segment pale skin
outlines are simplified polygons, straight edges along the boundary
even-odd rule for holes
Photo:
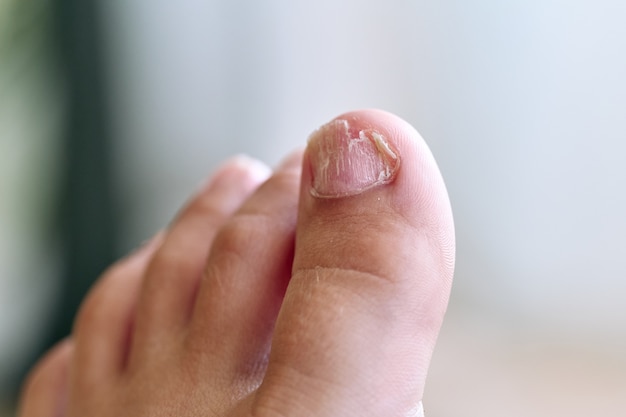
[[[273,172],[259,162],[240,157],[226,162],[190,200],[171,224],[148,243],[107,270],[81,306],[72,334],[44,357],[27,378],[19,408],[20,417],[73,417],[166,416],[255,417],[418,416],[428,367],[448,301],[454,266],[454,230],[448,195],[434,159],[418,133],[404,121],[386,112],[367,110],[345,114],[312,135],[306,150],[289,155]],[[332,142],[346,139],[332,129],[350,125],[347,147]]]

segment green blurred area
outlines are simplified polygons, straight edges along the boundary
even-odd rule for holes
[[[0,225],[3,231],[0,243],[0,288],[6,288],[4,296],[9,300],[0,307],[4,322],[0,322],[1,347],[6,350],[0,358],[0,403],[13,403],[25,372],[39,355],[58,340],[68,335],[78,305],[92,282],[113,259],[116,234],[115,202],[110,172],[110,145],[107,115],[98,5],[97,1],[49,0],[0,0]],[[23,294],[23,298],[12,295]]]

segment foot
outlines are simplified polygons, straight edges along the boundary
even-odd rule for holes
[[[44,358],[28,379],[20,406],[21,417],[215,416],[252,417],[320,416],[419,416],[427,369],[448,300],[454,261],[454,233],[447,193],[433,157],[416,131],[397,117],[378,111],[358,111],[341,116],[312,134],[306,152],[291,155],[272,173],[260,163],[239,157],[224,165],[181,212],[168,229],[155,237],[151,242],[107,271],[83,304],[72,335]]]

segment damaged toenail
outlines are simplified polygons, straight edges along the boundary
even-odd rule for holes
[[[392,183],[398,171],[400,163],[399,154],[392,147],[383,134],[371,129],[361,130],[354,129],[347,120],[337,119],[320,128],[312,134],[309,140],[309,157],[312,168],[312,181],[311,194],[316,197],[323,198],[332,198],[356,195],[377,186]]]

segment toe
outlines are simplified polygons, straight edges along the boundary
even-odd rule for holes
[[[292,264],[302,156],[302,151],[297,151],[288,157],[275,171],[271,178],[258,189],[222,227],[216,237],[207,261],[188,340],[188,346],[192,352],[198,352],[201,357],[190,355],[189,359],[195,363],[209,359],[213,375],[219,374],[236,385],[235,390],[243,395],[256,387],[264,372],[274,324],[290,275]]]
[[[303,165],[293,273],[276,326],[268,371],[257,397],[257,408],[272,411],[278,403],[287,415],[406,415],[417,408],[422,395],[428,364],[447,304],[454,264],[454,234],[451,212],[445,187],[433,157],[418,133],[404,121],[381,111],[361,111],[346,114],[319,129],[310,138]]]
[[[157,234],[154,238],[132,254],[116,263],[105,272],[82,305],[74,325],[73,336],[75,347],[73,362],[76,371],[72,375],[72,385],[76,385],[78,391],[92,392],[94,387],[101,387],[105,384],[115,382],[115,378],[124,370],[132,338],[132,331],[135,311],[143,278],[149,261],[161,243],[163,234]]]
[[[62,342],[46,355],[28,377],[21,400],[18,415],[22,417],[59,417],[65,415],[65,408],[67,396],[69,365],[73,350],[73,344],[69,339]]]
[[[271,172],[269,168],[260,162],[244,156],[238,156],[225,163],[212,177],[206,186],[202,188],[181,212],[166,232],[163,243],[153,258],[149,266],[141,293],[137,314],[136,338],[137,350],[143,352],[141,357],[153,346],[161,346],[162,342],[185,326],[188,321],[194,306],[198,285],[202,276],[208,253],[217,230],[261,183],[265,181]],[[134,357],[131,353],[131,364]]]

